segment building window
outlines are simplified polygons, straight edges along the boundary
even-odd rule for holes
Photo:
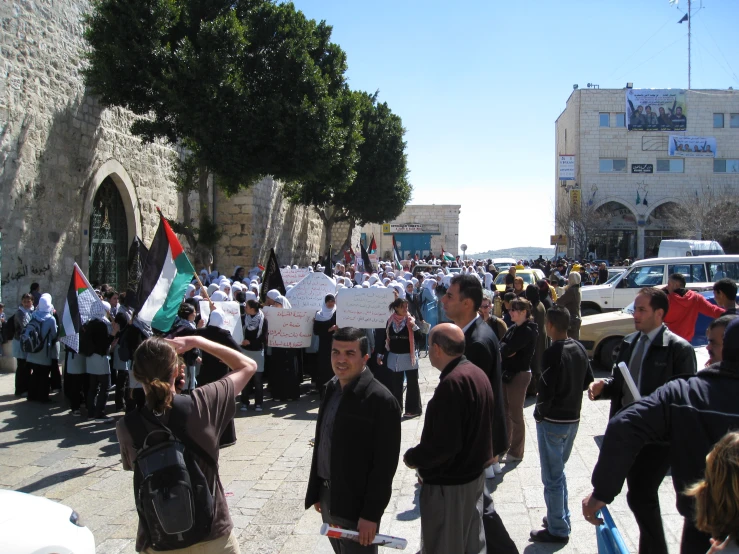
[[[626,159],[600,159],[600,173],[622,172],[626,172]]]
[[[625,113],[616,113],[614,114],[615,118],[615,127],[625,127]]]
[[[714,159],[714,173],[739,173],[739,159]]]
[[[730,115],[730,127],[733,128],[739,128],[739,114],[733,113],[731,114]]]
[[[724,114],[722,113],[714,113],[713,116],[713,127],[716,128],[724,128]]]
[[[609,127],[610,125],[610,113],[600,113],[599,115],[600,123],[600,127]]]
[[[680,173],[684,172],[684,159],[657,159],[657,172],[661,172]]]

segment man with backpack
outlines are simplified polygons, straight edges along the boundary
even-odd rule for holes
[[[218,473],[219,437],[236,413],[235,399],[256,371],[256,363],[238,351],[196,335],[169,340],[157,337],[147,339],[135,350],[132,370],[136,379],[143,384],[146,396],[146,405],[129,413],[117,423],[116,430],[121,449],[121,458],[124,470],[134,470],[134,492],[139,521],[135,548],[137,552],[153,552],[188,548],[197,545],[197,552],[236,554],[240,552],[222,485]],[[184,385],[184,366],[180,364],[177,356],[196,348],[219,359],[231,369],[227,376],[193,390],[190,396],[178,395],[178,384]]]
[[[30,320],[21,333],[20,340],[21,350],[25,353],[27,366],[30,371],[30,376],[28,394],[28,401],[49,402],[50,378],[53,361],[56,357],[57,324],[53,314],[54,308],[52,304],[52,298],[50,294],[46,293],[40,296],[37,308],[34,312]]]

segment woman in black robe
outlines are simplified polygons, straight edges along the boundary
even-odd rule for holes
[[[228,330],[223,328],[224,324],[224,314],[219,310],[215,309],[210,312],[210,318],[206,326],[198,329],[191,329],[183,328],[177,336],[196,335],[240,352],[239,347]],[[200,371],[197,378],[197,387],[216,381],[226,376],[230,371],[229,367],[218,358],[202,350],[201,355],[202,361]],[[235,444],[236,440],[235,424],[232,420],[221,435],[219,443],[220,449]]]
[[[322,400],[326,383],[334,376],[331,361],[331,354],[333,333],[337,330],[336,321],[335,295],[329,294],[325,298],[323,308],[316,313],[313,329],[313,333],[318,337],[319,342],[316,371],[316,384]]]
[[[272,398],[277,401],[298,400],[300,396],[300,374],[297,356],[299,350],[294,348],[271,347],[271,353],[269,361],[269,386]],[[265,305],[281,309],[287,309],[292,308],[288,300],[275,289],[267,293]]]

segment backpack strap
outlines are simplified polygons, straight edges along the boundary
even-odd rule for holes
[[[217,474],[219,464],[203,448],[190,438],[185,429],[187,419],[192,409],[192,398],[176,394],[173,399],[173,403],[169,416],[168,425],[164,425],[146,406],[133,410],[124,416],[126,426],[131,435],[136,449],[140,450],[151,431],[147,426],[145,420],[157,428],[163,429],[170,433],[189,450],[205,463]]]

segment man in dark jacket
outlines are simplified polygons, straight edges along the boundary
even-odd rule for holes
[[[567,336],[570,320],[568,309],[556,305],[547,312],[545,326],[546,332],[553,342],[543,355],[541,379],[537,382],[537,399],[534,415],[537,430],[538,446],[547,512],[545,528],[530,532],[531,539],[538,542],[567,543],[571,532],[570,512],[567,503],[568,494],[564,469],[569,457],[578,431],[583,392],[594,379],[586,351],[580,343]]]
[[[669,305],[666,293],[656,287],[643,288],[636,296],[634,304],[634,322],[637,332],[624,337],[611,378],[591,383],[588,394],[591,400],[600,398],[611,399],[610,417],[614,416],[624,407],[635,401],[617,365],[621,362],[626,363],[633,381],[642,397],[650,394],[674,376],[696,374],[696,362],[694,350],[689,343],[668,330],[663,323]],[[627,500],[640,529],[639,554],[668,554],[659,505],[658,489],[669,468],[669,446],[662,444],[648,444],[642,448],[628,473],[627,480],[628,487]]]
[[[669,465],[677,498],[677,510],[685,518],[681,544],[681,554],[705,553],[710,548],[709,535],[697,531],[694,525],[694,499],[683,494],[686,488],[704,477],[706,455],[726,433],[739,427],[739,403],[735,402],[739,394],[739,319],[728,325],[724,338],[724,360],[687,379],[675,379],[618,413],[608,424],[598,460],[592,476],[593,492],[583,500],[583,512],[585,519],[594,525],[599,524],[595,513],[610,502],[620,493],[624,481],[648,443],[657,442],[668,443]]]
[[[471,275],[457,275],[451,279],[450,287],[442,298],[442,303],[448,317],[465,333],[465,357],[472,363],[483,370],[487,375],[491,385],[494,400],[492,434],[493,456],[499,456],[508,449],[508,441],[502,388],[500,347],[494,332],[479,315],[478,311],[483,299],[482,285],[478,279]],[[496,545],[496,553],[518,553],[517,549],[510,537],[500,517],[495,510],[491,495],[485,489],[484,496],[484,509],[483,520],[487,545]],[[494,477],[493,463],[486,471],[486,478]]]
[[[433,367],[441,371],[440,382],[428,404],[420,444],[405,453],[404,462],[409,468],[416,469],[423,480],[420,496],[421,529],[424,554],[473,553],[487,551],[482,518],[485,481],[484,469],[492,463],[493,453],[492,443],[493,395],[489,380],[483,371],[464,358],[465,338],[460,328],[452,324],[441,324],[434,327],[429,337],[429,358]]]
[[[312,464],[305,502],[306,509],[312,506],[321,513],[324,522],[359,532],[359,543],[343,539],[329,539],[336,553],[377,553],[377,546],[371,546],[391,496],[392,482],[397,466],[400,450],[400,407],[391,393],[376,380],[366,365],[369,356],[367,338],[361,329],[343,328],[334,332],[331,359],[335,377],[329,381],[318,415]]]

